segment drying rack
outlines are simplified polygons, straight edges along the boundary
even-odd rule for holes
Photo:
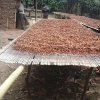
[[[89,68],[88,75],[86,77],[86,81],[84,87],[84,92],[83,92],[81,100],[84,100],[84,98],[87,88],[90,76],[91,76],[93,69],[94,68],[99,67],[100,65],[100,56],[96,55],[80,55],[66,54],[62,54],[46,55],[34,54],[26,52],[23,52],[15,50],[12,49],[11,45],[13,42],[11,43],[3,49],[2,50],[0,54],[0,61],[2,61],[8,63],[14,63],[26,65],[28,66],[28,71],[26,80],[27,86],[29,83],[29,79],[31,71],[31,67],[35,65],[43,66],[47,65],[45,66],[52,66],[50,65],[57,66],[70,66],[77,67],[81,66],[83,67],[87,67]],[[28,89],[28,93],[30,94],[30,89]]]
[[[26,81],[28,85],[30,83],[28,82],[30,75],[31,71],[31,67],[35,65],[43,66],[47,65],[45,66],[70,66],[79,67],[77,66],[87,67],[89,68],[88,75],[86,77],[86,81],[84,86],[84,90],[82,95],[81,100],[84,100],[84,98],[87,88],[90,76],[91,76],[93,69],[93,68],[100,67],[100,56],[96,55],[85,55],[69,54],[47,54],[49,55],[44,54],[40,55],[42,54],[35,54],[28,52],[23,52],[15,50],[12,47],[12,45],[17,39],[15,39],[0,51],[0,61],[2,61],[8,63],[14,63],[26,65],[28,66],[28,71]],[[26,30],[23,34],[28,30],[30,29],[30,28]],[[28,92],[30,91],[28,88]],[[20,37],[19,35],[18,39],[19,37]]]

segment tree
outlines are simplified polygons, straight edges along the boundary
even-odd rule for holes
[[[38,9],[42,9],[42,8],[44,4],[48,4],[51,9],[51,12],[55,11],[59,11],[63,12],[72,13],[80,15],[86,15],[90,17],[96,18],[100,18],[100,0],[37,0],[38,2]],[[25,3],[27,7],[33,2],[31,1],[35,1],[33,0],[23,0],[27,3]]]

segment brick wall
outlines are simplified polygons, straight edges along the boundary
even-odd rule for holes
[[[15,28],[16,22],[16,0],[0,0],[0,27],[1,29],[6,28],[11,29]]]

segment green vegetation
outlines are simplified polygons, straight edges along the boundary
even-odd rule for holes
[[[51,12],[55,11],[59,11],[63,12],[72,13],[80,15],[83,15],[94,18],[100,18],[100,0],[37,0],[38,4],[38,8],[41,9],[43,5],[44,4],[48,4],[50,6]],[[24,1],[27,6],[28,8],[28,6],[33,4],[35,0],[24,0]]]

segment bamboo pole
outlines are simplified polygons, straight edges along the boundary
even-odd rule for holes
[[[43,2],[45,1],[42,0],[41,10],[43,9],[43,5],[44,3]],[[43,18],[43,12],[41,11],[41,18]]]
[[[35,0],[35,21],[37,21],[37,0]]]
[[[12,85],[18,77],[23,71],[24,70],[24,66],[20,66],[10,75],[0,87],[0,100],[2,100],[3,96],[7,93],[8,90]]]

